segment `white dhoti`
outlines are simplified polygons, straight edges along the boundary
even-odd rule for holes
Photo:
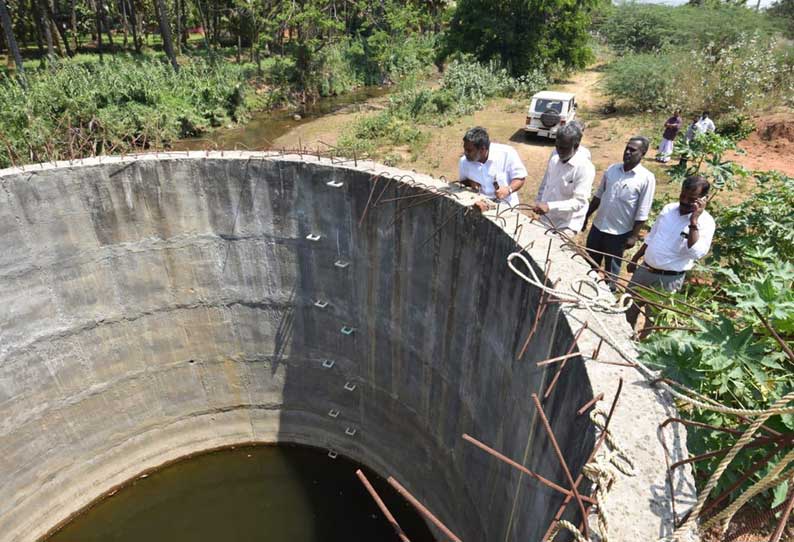
[[[673,151],[674,141],[662,138],[661,143],[659,147],[657,159],[663,162],[668,162]]]

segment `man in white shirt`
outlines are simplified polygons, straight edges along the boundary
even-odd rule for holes
[[[540,186],[533,210],[542,216],[541,220],[558,231],[565,230],[576,233],[582,230],[595,175],[595,168],[585,154],[579,152],[582,134],[577,125],[568,124],[558,130],[555,145],[555,151],[550,158]]]
[[[627,142],[623,156],[623,163],[611,165],[604,174],[600,184],[590,203],[585,220],[585,224],[591,214],[598,210],[587,239],[586,246],[590,256],[598,267],[602,261],[613,292],[616,288],[614,280],[620,273],[624,250],[635,245],[642,226],[648,219],[655,191],[655,176],[640,164],[649,147],[649,139],[643,136],[634,136]]]
[[[704,111],[699,119],[695,125],[696,132],[699,134],[715,131],[715,125],[713,121],[709,117],[709,111]]]
[[[492,143],[486,130],[481,127],[475,127],[468,130],[463,138],[464,155],[459,162],[459,179],[461,183],[475,189],[489,200],[508,204],[512,206],[519,203],[516,192],[523,186],[526,178],[527,172],[516,150],[507,145]],[[484,199],[475,204],[481,210],[487,209],[489,205]]]
[[[714,219],[705,209],[710,184],[704,177],[696,175],[685,178],[683,182],[678,202],[668,204],[663,208],[641,247],[628,266],[628,271],[633,272],[631,288],[642,297],[643,290],[635,286],[657,287],[668,292],[678,291],[683,284],[686,272],[694,266],[695,261],[704,257],[709,251],[716,227]],[[627,313],[627,318],[633,327],[636,322],[640,309],[633,307]],[[651,323],[647,317],[645,327],[649,327]],[[644,264],[638,264],[643,257]]]

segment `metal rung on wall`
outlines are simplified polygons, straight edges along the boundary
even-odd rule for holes
[[[333,450],[329,450],[327,456],[332,459],[336,459],[338,457],[338,453],[337,452]]]
[[[328,187],[329,186],[335,188],[339,188],[343,186],[343,183],[340,181],[333,181],[333,180],[326,183]]]
[[[344,388],[347,391],[351,392],[355,390],[357,386],[356,385],[355,383],[349,381],[345,383]]]
[[[348,336],[353,334],[355,330],[354,328],[347,326],[345,326],[340,329],[341,333]]]
[[[327,369],[331,369],[335,364],[334,360],[326,359],[322,361],[322,366]]]
[[[357,432],[357,429],[351,427],[347,427],[345,430],[345,434],[352,437],[353,436],[355,436]]]
[[[331,409],[330,411],[329,409],[328,416],[330,416],[332,418],[336,418],[340,415],[340,411],[337,409]]]
[[[328,302],[323,300],[317,300],[314,302],[314,306],[315,306],[322,309],[327,307],[328,306]]]
[[[306,237],[307,240],[315,242],[320,240],[321,239],[321,235],[317,234],[308,234]]]
[[[344,269],[350,265],[349,262],[342,260],[338,260],[333,264],[338,268]]]

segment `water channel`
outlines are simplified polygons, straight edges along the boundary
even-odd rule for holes
[[[200,137],[184,139],[176,142],[171,147],[175,150],[213,150],[217,149],[234,150],[265,150],[273,148],[273,142],[278,138],[301,125],[322,116],[330,114],[357,104],[362,104],[368,100],[388,94],[394,87],[363,87],[344,95],[322,98],[313,104],[307,105],[298,112],[300,118],[295,117],[296,111],[264,111],[255,113],[247,123],[227,128],[221,128]]]
[[[136,480],[80,515],[49,538],[47,542],[352,542],[359,541],[400,542],[355,475],[358,465],[340,456],[333,460],[322,450],[293,446],[251,446],[208,453],[178,462]],[[414,510],[382,480],[372,473],[366,473],[412,542],[433,542],[432,535]]]

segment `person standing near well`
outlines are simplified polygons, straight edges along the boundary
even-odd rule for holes
[[[664,130],[661,142],[657,153],[656,160],[663,163],[668,163],[672,154],[675,140],[682,126],[681,110],[675,110],[673,116],[667,119],[664,125]]]
[[[655,176],[641,164],[641,160],[648,150],[650,141],[645,136],[634,136],[627,142],[623,155],[623,162],[611,165],[604,174],[588,208],[585,224],[593,213],[597,212],[586,242],[586,248],[596,267],[603,263],[611,290],[616,291],[616,280],[620,273],[624,250],[635,245],[642,226],[648,219],[655,191]]]
[[[550,158],[537,195],[533,210],[541,216],[541,221],[559,231],[567,230],[568,233],[578,233],[582,229],[595,176],[595,169],[587,154],[580,152],[582,133],[578,125],[572,123],[564,126],[558,130],[555,145],[555,151]]]
[[[635,295],[634,304],[627,313],[627,319],[633,327],[636,323],[642,303],[643,290],[639,286],[660,289],[667,292],[677,292],[683,285],[686,272],[692,268],[696,261],[704,257],[709,251],[716,228],[714,218],[705,210],[710,184],[703,176],[695,175],[686,178],[683,182],[678,201],[667,205],[663,208],[653,225],[642,246],[632,259],[627,269],[633,273],[629,288]],[[645,328],[651,326],[650,315],[647,310]]]

